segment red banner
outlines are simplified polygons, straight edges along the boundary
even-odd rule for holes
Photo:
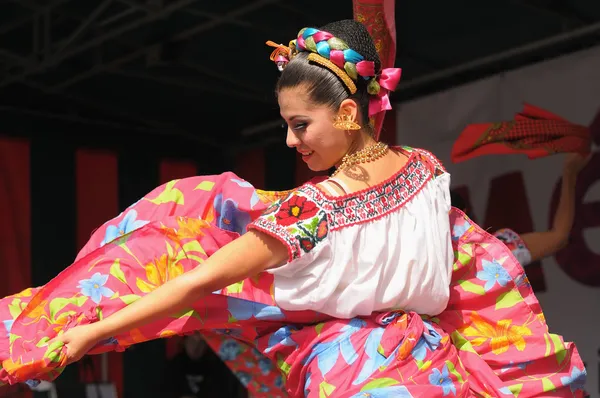
[[[15,293],[29,287],[31,283],[31,221],[30,198],[30,146],[27,140],[0,139],[0,217],[2,224],[0,231],[0,298]],[[0,396],[11,396],[15,398],[30,398],[32,393],[22,386],[0,387]]]

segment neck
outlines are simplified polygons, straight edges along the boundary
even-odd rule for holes
[[[351,155],[364,149],[365,148],[375,144],[377,141],[372,137],[368,134],[364,133],[361,131],[354,140],[351,144],[348,150],[344,156],[337,163],[336,161],[335,167],[338,168],[341,164],[345,156]]]

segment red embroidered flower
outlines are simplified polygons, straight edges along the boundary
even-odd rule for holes
[[[315,203],[306,200],[306,198],[295,195],[293,195],[289,200],[283,203],[275,216],[277,219],[279,224],[283,226],[289,226],[301,220],[304,220],[315,216],[318,212],[318,208]]]

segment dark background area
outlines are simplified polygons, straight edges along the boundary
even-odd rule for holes
[[[305,0],[274,0],[209,2],[192,0],[113,0],[91,1],[59,0],[3,0],[0,4],[0,108],[5,134],[50,135],[57,140],[76,140],[88,145],[113,146],[132,140],[145,145],[153,143],[166,152],[221,150],[230,152],[279,140],[278,113],[272,91],[278,72],[268,59],[271,49],[264,44],[267,39],[286,44],[303,26],[319,26],[336,19],[352,18],[352,2]],[[392,100],[400,101],[433,92],[504,70],[583,48],[597,42],[599,37],[600,2],[593,0],[505,0],[448,2],[436,0],[396,2],[397,52],[396,66],[403,67],[402,82]],[[262,132],[251,132],[262,125]]]

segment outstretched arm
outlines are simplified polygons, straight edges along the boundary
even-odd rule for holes
[[[577,175],[583,168],[589,159],[589,157],[585,158],[578,154],[572,153],[566,155],[563,171],[561,191],[559,202],[555,215],[553,224],[550,230],[543,232],[534,232],[520,235],[531,253],[531,262],[539,260],[556,252],[567,245],[569,236],[574,222],[575,206],[575,191]]]
[[[250,231],[223,247],[206,260],[201,266],[170,281],[135,302],[103,320],[90,325],[75,327],[56,339],[67,344],[68,363],[79,360],[85,354],[99,341],[118,335],[173,314],[190,306],[205,295],[256,274],[268,268],[284,263],[288,257],[287,249],[279,240],[257,231]]]

